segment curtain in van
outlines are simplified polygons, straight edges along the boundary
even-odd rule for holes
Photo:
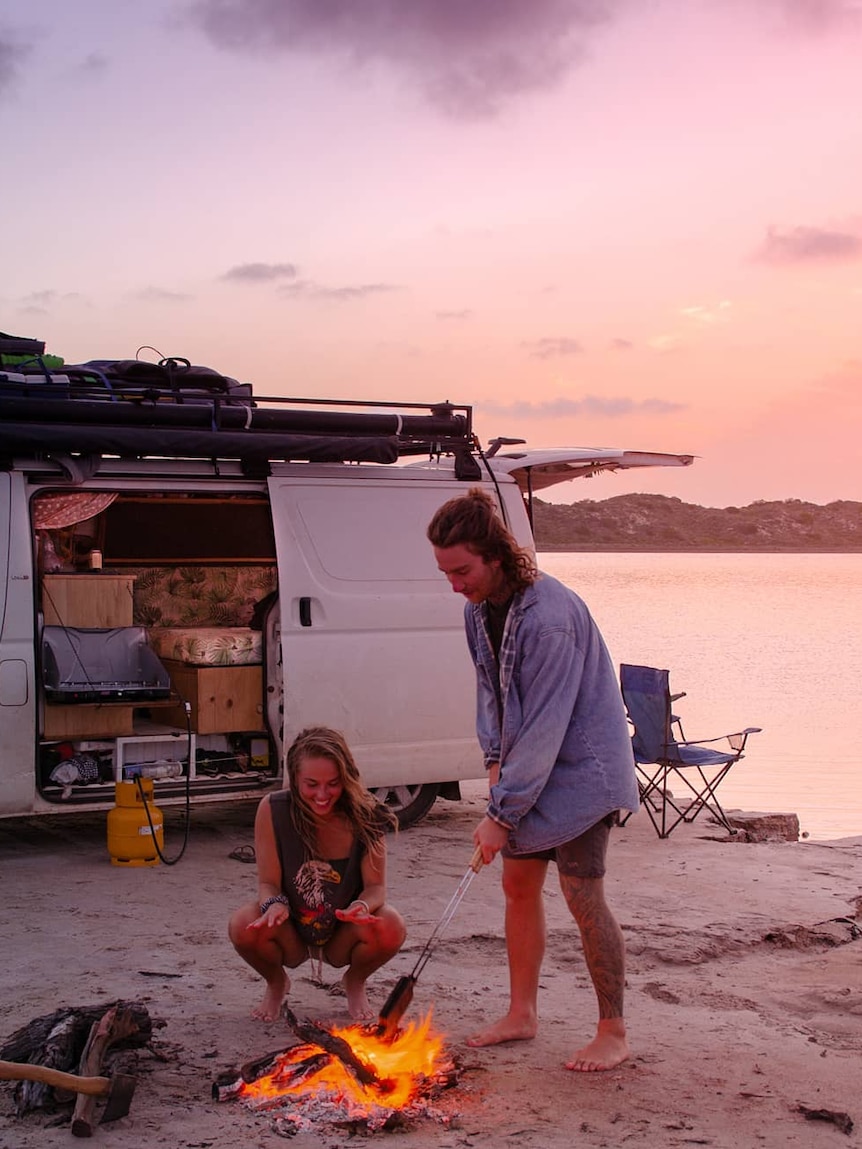
[[[92,518],[104,511],[117,497],[116,493],[66,493],[39,497],[33,503],[33,521],[36,530],[54,530],[68,527]]]

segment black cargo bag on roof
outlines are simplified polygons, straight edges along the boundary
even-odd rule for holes
[[[88,380],[94,385],[102,384],[106,389],[120,397],[139,397],[171,399],[176,402],[209,402],[219,397],[228,404],[253,405],[251,384],[243,384],[208,367],[193,365],[185,358],[169,357],[156,363],[140,360],[91,360],[77,365],[63,367],[63,373],[77,380]]]
[[[14,336],[0,331],[0,361],[4,355],[15,357],[28,355],[39,356],[45,352],[45,343],[36,339]]]

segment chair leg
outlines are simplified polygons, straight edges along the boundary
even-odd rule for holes
[[[682,770],[676,769],[675,772],[695,797],[685,812],[684,820],[688,823],[693,822],[705,807],[731,835],[739,833],[737,829],[731,825],[716,793],[717,787],[735,762],[731,762],[726,765],[710,780],[700,766],[694,766],[701,780],[702,786],[700,790],[692,783]]]
[[[641,803],[648,815],[659,838],[664,840],[685,817],[686,811],[678,806],[668,788],[668,779],[673,770],[667,765],[656,765],[652,774],[638,762],[637,769],[640,776],[638,781]]]

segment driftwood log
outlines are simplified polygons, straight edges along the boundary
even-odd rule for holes
[[[153,1024],[146,1006],[139,1002],[121,1000],[113,1003],[84,1007],[65,1007],[33,1020],[10,1035],[0,1048],[0,1059],[41,1065],[67,1072],[77,1072],[91,1033],[107,1013],[114,1009],[121,1018],[121,1035],[109,1043],[113,1049],[144,1047],[152,1040]],[[17,1116],[38,1109],[53,1109],[56,1101],[72,1101],[72,1095],[57,1095],[52,1086],[38,1082],[18,1082],[14,1092]]]

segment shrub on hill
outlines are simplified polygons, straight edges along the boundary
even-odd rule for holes
[[[612,497],[602,501],[582,500],[569,505],[547,503],[539,499],[534,499],[534,531],[539,550],[632,550],[736,550],[849,551],[862,550],[862,503],[842,500],[822,506],[794,499],[779,501],[758,501],[743,507],[711,508],[685,503],[678,498],[652,494],[633,494]]]

